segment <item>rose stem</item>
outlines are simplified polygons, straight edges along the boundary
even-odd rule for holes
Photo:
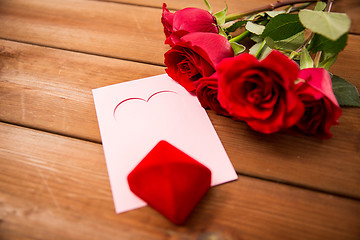
[[[269,4],[265,6],[253,9],[241,14],[230,14],[226,16],[225,20],[226,22],[234,20],[239,19],[248,15],[258,13],[258,12],[269,11],[279,8],[283,6],[291,5],[299,3],[307,3],[312,2],[316,2],[319,0],[285,0],[287,1],[280,2],[280,1],[274,4]]]
[[[263,49],[266,43],[266,40],[263,40],[262,44],[260,46],[255,55],[256,58],[259,59],[259,55],[260,56]]]
[[[304,47],[309,43],[312,38],[313,38],[314,34],[315,33],[311,32],[310,33],[303,43],[293,52],[299,53],[303,48]]]
[[[302,5],[297,7],[293,7],[290,12],[290,13],[298,11],[307,7],[314,3],[315,2],[308,2],[310,3],[306,3]]]
[[[291,5],[285,9],[285,13],[290,13],[293,8],[293,5]]]
[[[239,42],[241,41],[249,35],[251,33],[247,30],[245,31],[239,35],[235,37],[230,39],[229,42]]]

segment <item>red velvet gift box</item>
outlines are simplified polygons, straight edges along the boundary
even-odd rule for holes
[[[211,179],[211,172],[208,168],[166,141],[160,141],[145,157],[133,170],[128,176],[128,181],[131,191],[146,202],[150,206],[159,212],[175,224],[182,224],[210,187]]]

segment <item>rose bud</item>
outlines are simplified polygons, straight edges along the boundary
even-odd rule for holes
[[[224,109],[221,106],[217,98],[218,92],[218,82],[217,73],[215,72],[212,76],[208,77],[204,77],[195,82],[196,88],[196,95],[203,108],[209,108],[214,111],[218,114],[226,116],[229,116],[228,112]]]
[[[227,110],[234,119],[245,121],[252,128],[257,131],[268,134],[276,132],[283,128],[287,128],[296,124],[303,114],[304,110],[304,106],[295,93],[294,84],[298,74],[298,65],[286,56],[277,51],[272,51],[264,60],[260,61],[253,56],[247,53],[241,54],[233,58],[225,59],[218,65],[217,69],[219,81],[218,99],[222,107]]]
[[[300,99],[305,104],[305,113],[296,125],[302,132],[322,138],[331,138],[332,136],[329,128],[333,125],[338,124],[338,120],[342,112],[333,92],[331,79],[328,72],[322,68],[308,68],[300,71],[298,77],[303,80],[296,84],[296,92]]]
[[[217,27],[215,18],[207,11],[202,9],[196,8],[186,8],[178,11],[172,14],[166,7],[167,6],[164,2],[163,7],[163,11],[161,21],[164,27],[164,31],[166,38],[165,43],[172,46],[179,41],[181,37],[189,33],[194,32],[206,32],[217,33],[219,32]]]
[[[165,64],[167,67],[166,71],[169,76],[178,82],[190,92],[195,90],[194,81],[198,80],[203,77],[209,77],[215,72],[215,68],[222,59],[235,56],[233,50],[228,40],[223,36],[213,33],[195,32],[197,33],[190,33],[182,37],[170,50],[165,53]]]

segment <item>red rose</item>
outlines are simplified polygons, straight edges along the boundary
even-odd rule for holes
[[[300,99],[305,104],[305,113],[296,125],[299,129],[305,133],[317,136],[321,138],[331,138],[332,136],[329,128],[333,125],[338,124],[338,119],[341,115],[341,110],[333,92],[331,79],[328,72],[322,68],[310,68],[308,69],[304,69],[299,72],[299,78],[305,80],[296,84],[296,92]]]
[[[222,115],[229,116],[228,112],[224,109],[221,106],[219,102],[217,97],[218,93],[218,82],[217,73],[215,72],[212,76],[208,77],[204,77],[195,82],[196,88],[196,95],[203,108],[209,108],[213,110],[217,113]]]
[[[163,5],[163,11],[161,21],[164,27],[164,32],[166,36],[166,39],[165,43],[172,46],[180,40],[180,38],[188,33],[195,32],[208,32],[217,33],[219,32],[217,27],[215,18],[207,11],[202,9],[194,8],[186,8],[178,11],[172,14],[166,7],[165,2]]]
[[[197,33],[190,33],[182,37],[179,42],[174,45],[170,50],[165,53],[165,64],[167,67],[166,71],[169,76],[178,82],[190,92],[195,90],[194,80],[195,81],[201,78],[210,76],[215,72],[215,68],[220,61],[225,58],[234,56],[234,53],[228,40],[223,36],[213,33],[195,32]]]
[[[296,63],[284,55],[277,51],[272,51],[264,60],[259,61],[253,56],[247,53],[241,54],[233,58],[225,59],[218,65],[219,88],[218,97],[220,103],[230,114],[234,119],[246,121],[249,126],[255,130],[265,133],[273,133],[283,128],[287,128],[296,124],[303,114],[304,110],[304,106],[295,93],[294,82],[297,78],[298,72],[298,67]]]

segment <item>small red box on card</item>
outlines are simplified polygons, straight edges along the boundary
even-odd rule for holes
[[[177,148],[165,141],[160,141],[145,157],[134,169],[128,176],[128,181],[131,191],[146,202],[150,206],[159,212],[175,224],[182,224],[210,187],[211,179],[211,172],[208,168]]]

